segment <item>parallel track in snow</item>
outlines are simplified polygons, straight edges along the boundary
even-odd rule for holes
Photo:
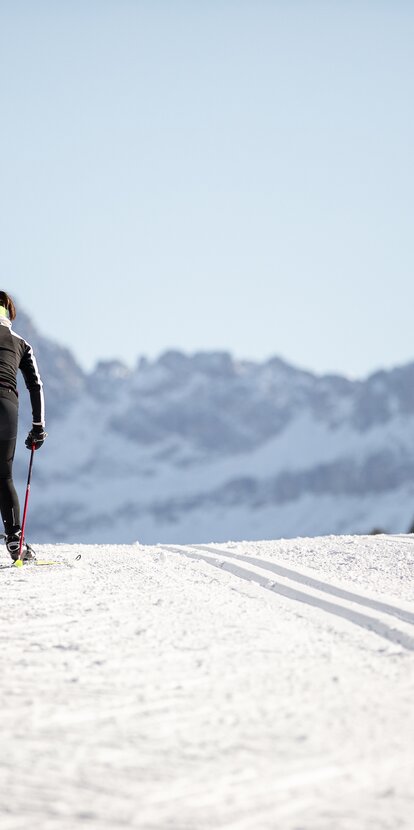
[[[414,613],[406,608],[364,595],[315,578],[298,570],[289,568],[279,563],[204,545],[181,546],[180,545],[158,545],[163,550],[197,560],[201,560],[221,570],[225,570],[246,581],[256,583],[267,590],[299,603],[303,603],[346,620],[410,651],[414,651]],[[399,621],[397,626],[390,624],[390,616]],[[269,578],[269,571],[276,576],[278,580]],[[368,609],[371,613],[366,613],[364,609]],[[307,590],[301,590],[303,585]]]

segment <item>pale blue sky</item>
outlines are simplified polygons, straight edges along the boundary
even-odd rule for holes
[[[132,366],[141,353],[153,357],[167,348],[229,350],[240,357],[263,359],[275,354],[318,372],[333,370],[359,376],[377,368],[413,360],[414,80],[414,5],[400,0],[314,0],[69,0],[28,2],[0,0],[1,176],[0,205],[0,286],[16,296],[43,333],[69,346],[87,369],[101,358],[119,357]]]

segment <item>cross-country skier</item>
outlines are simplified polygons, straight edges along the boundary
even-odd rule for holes
[[[21,536],[20,507],[12,476],[12,469],[17,435],[18,413],[18,397],[16,377],[19,368],[22,372],[31,400],[33,424],[25,443],[29,449],[41,447],[46,437],[45,428],[43,386],[32,347],[21,337],[12,331],[12,322],[15,318],[16,312],[13,300],[6,292],[0,290],[0,510],[4,526],[7,549],[14,561],[18,560]],[[32,548],[24,541],[22,549],[22,557],[27,560],[35,558]]]

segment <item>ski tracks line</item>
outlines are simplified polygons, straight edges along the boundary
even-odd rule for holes
[[[227,552],[220,550],[219,556],[229,556],[233,559],[248,563],[273,572],[280,576],[305,585],[318,591],[325,592],[342,599],[344,599],[372,609],[379,612],[394,616],[403,621],[414,624],[414,613],[400,607],[392,605],[322,581],[311,576],[270,561],[263,560],[253,557]],[[218,549],[202,545],[194,545],[195,549],[213,553]]]
[[[414,614],[406,609],[377,600],[339,587],[276,563],[254,557],[232,553],[228,551],[203,545],[175,546],[161,544],[157,547],[172,553],[184,555],[191,559],[202,560],[221,570],[225,570],[246,581],[256,583],[267,590],[297,602],[303,603],[344,619],[410,651],[414,651]],[[392,616],[400,621],[399,629],[383,620],[384,616]],[[359,610],[365,607],[377,613],[372,615]],[[270,579],[266,571],[271,572],[278,577],[277,581]],[[343,601],[338,602],[325,598],[324,593]],[[298,589],[297,584],[306,586],[306,591]]]

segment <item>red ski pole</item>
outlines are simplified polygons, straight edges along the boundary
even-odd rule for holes
[[[22,556],[24,540],[25,529],[27,514],[29,494],[30,492],[31,480],[33,461],[35,449],[35,444],[33,444],[31,449],[31,453],[29,467],[25,499],[22,524],[20,541],[19,554],[18,558],[15,563],[15,566],[19,567],[23,565],[23,560]]]

